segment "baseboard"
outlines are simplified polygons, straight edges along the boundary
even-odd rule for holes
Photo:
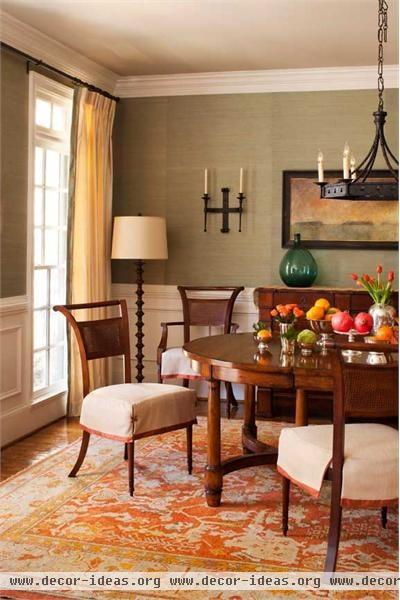
[[[47,425],[65,416],[66,414],[66,393],[63,392],[44,402],[40,402],[33,404],[20,406],[2,416],[1,421],[1,447],[6,446],[17,440],[27,436]]]

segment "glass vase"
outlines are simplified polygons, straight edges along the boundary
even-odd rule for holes
[[[316,279],[318,272],[317,263],[309,250],[302,246],[300,233],[296,233],[294,236],[293,248],[289,249],[282,258],[279,269],[279,273],[282,280],[288,287],[310,287]]]
[[[374,303],[369,309],[369,313],[373,319],[372,333],[376,334],[378,330],[381,326],[386,325],[392,326],[396,315],[396,311],[392,305],[380,303]]]

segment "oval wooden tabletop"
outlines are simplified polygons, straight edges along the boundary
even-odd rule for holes
[[[302,357],[298,348],[294,356],[283,355],[279,335],[275,335],[268,343],[269,349],[261,353],[252,333],[237,333],[205,337],[188,342],[183,347],[186,355],[191,359],[201,363],[237,369],[252,370],[258,370],[264,372],[292,372],[294,368],[310,370],[315,369],[326,372],[331,371],[332,353],[325,356],[315,352],[311,357]]]

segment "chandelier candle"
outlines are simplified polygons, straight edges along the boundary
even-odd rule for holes
[[[347,141],[346,142],[344,147],[343,156],[343,178],[345,179],[349,179],[350,177],[350,148]]]
[[[320,150],[318,154],[318,181],[320,182],[324,182],[324,177],[323,158],[323,154],[321,150]]]

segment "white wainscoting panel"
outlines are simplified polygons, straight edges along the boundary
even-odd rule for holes
[[[6,445],[65,415],[66,411],[66,393],[33,402],[31,377],[32,367],[30,302],[26,296],[11,298],[0,299],[0,412],[1,446]]]
[[[144,371],[145,381],[157,382],[156,352],[161,335],[160,323],[166,321],[183,321],[183,316],[180,296],[176,286],[168,285],[144,285],[144,354]],[[236,301],[233,313],[233,321],[239,324],[239,332],[251,331],[253,323],[258,320],[258,311],[253,299],[254,293],[254,288],[245,288]],[[136,334],[135,322],[136,324],[136,305],[135,284],[113,284],[112,289],[112,299],[127,299],[130,324],[130,334],[132,361],[132,375],[135,376]],[[183,327],[171,327],[169,333],[168,346],[178,346],[183,344]],[[122,359],[116,358],[113,364],[113,381],[117,382],[122,380]],[[210,334],[207,327],[192,328],[192,339]],[[195,386],[199,397],[207,397],[207,385],[203,382],[196,382]],[[239,399],[243,399],[243,386],[234,386],[235,395]],[[212,329],[211,334],[221,333],[216,327]],[[223,397],[225,393],[223,386],[221,393]],[[197,292],[199,297],[205,293]],[[218,292],[213,292],[217,298]]]

